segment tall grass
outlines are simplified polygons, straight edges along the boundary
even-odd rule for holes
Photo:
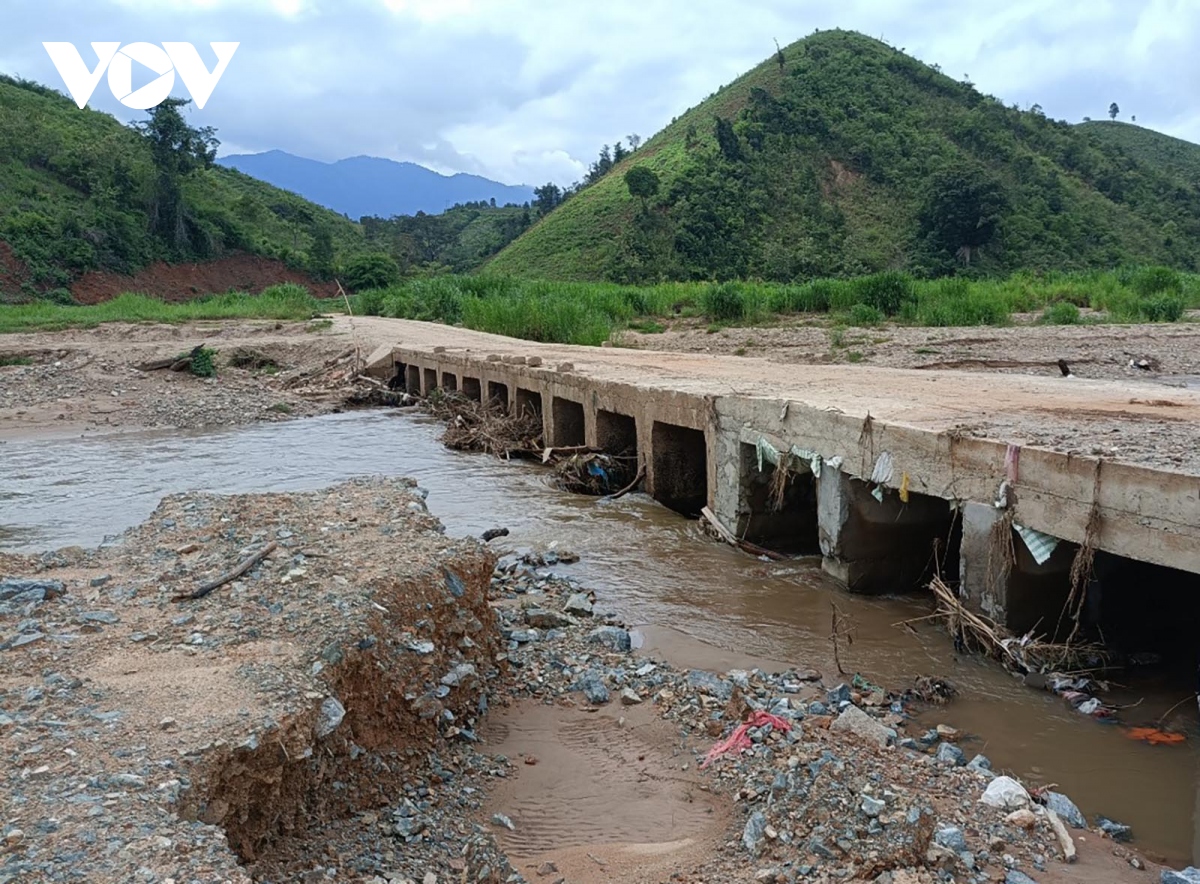
[[[675,316],[702,318],[714,326],[759,324],[787,314],[832,313],[844,322],[870,326],[885,321],[924,326],[1008,325],[1015,313],[1035,314],[1050,322],[1158,322],[1179,320],[1188,308],[1200,308],[1200,276],[1161,268],[1125,268],[1114,271],[1033,275],[1024,272],[1002,279],[949,278],[924,280],[893,272],[851,279],[820,279],[794,284],[752,282],[680,282],[638,287],[603,283],[562,283],[493,276],[444,276],[413,279],[388,288],[359,293],[351,300],[354,313],[438,322],[543,342],[598,345],[618,330]],[[135,294],[90,307],[68,306],[46,302],[17,306],[0,306],[0,332],[87,326],[112,321],[180,322],[198,319],[249,318],[301,319],[321,310],[341,306],[315,300],[301,286],[283,285],[269,288],[260,295],[226,294],[173,305]],[[1078,308],[1091,308],[1092,315],[1081,317]]]
[[[109,322],[148,322],[177,323],[198,320],[235,319],[306,319],[328,307],[311,296],[306,288],[292,284],[282,284],[268,288],[258,295],[228,293],[177,303],[164,301],[138,294],[127,293],[97,305],[81,306],[41,301],[25,304],[0,306],[0,333],[41,330],[58,330],[74,327],[92,327]]]

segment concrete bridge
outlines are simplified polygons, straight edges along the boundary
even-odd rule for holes
[[[1082,543],[1117,559],[1161,567],[1200,587],[1200,449],[1168,469],[1082,453],[1104,448],[1109,424],[1144,427],[1148,434],[1165,425],[1200,428],[1200,393],[1157,385],[1014,375],[775,363],[757,359],[623,349],[544,345],[443,326],[395,320],[356,319],[375,341],[394,341],[372,354],[370,370],[381,377],[400,372],[409,392],[426,394],[439,387],[541,414],[547,445],[590,445],[617,453],[635,449],[645,468],[645,491],[669,507],[695,515],[706,505],[730,532],[769,548],[822,554],[825,570],[856,592],[888,592],[908,590],[927,577],[935,555],[972,606],[1018,631],[1059,613],[1070,589],[1069,571]],[[783,500],[769,500],[771,476],[776,468],[792,471]],[[1046,438],[1063,439],[1070,452],[1027,443]]]

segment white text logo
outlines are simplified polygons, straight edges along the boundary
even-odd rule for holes
[[[178,73],[198,107],[204,107],[240,44],[236,42],[213,42],[209,44],[218,59],[215,68],[210,72],[194,46],[185,42],[164,42],[161,46],[144,42],[134,42],[123,46],[116,42],[96,42],[90,43],[98,59],[95,68],[90,70],[74,44],[67,42],[44,42],[46,49],[72,97],[81,109],[85,107],[106,70],[109,86],[114,96],[127,107],[144,110],[157,106],[169,96]],[[144,66],[158,76],[135,91],[133,87],[133,62]]]

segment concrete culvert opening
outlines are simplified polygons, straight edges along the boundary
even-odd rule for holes
[[[456,392],[458,388],[457,376],[451,372],[443,372],[441,385],[444,390],[450,392]]]
[[[477,378],[464,376],[462,380],[462,393],[469,399],[478,402],[482,402],[482,387],[480,379]]]
[[[630,416],[599,409],[596,414],[597,446],[609,454],[637,456],[638,451],[638,442],[636,420]]]
[[[420,367],[415,365],[408,365],[406,368],[406,392],[413,395],[420,395],[421,391],[421,378]]]
[[[1200,689],[1200,629],[1200,575],[1146,563],[1097,551],[1081,609],[1081,634],[1087,640],[1104,644],[1113,655],[1112,663],[1127,665],[1131,674],[1141,674],[1163,680],[1179,690],[1181,696]]]
[[[556,447],[584,446],[586,440],[584,407],[581,403],[555,396],[552,400],[553,434],[552,445]]]
[[[500,382],[489,381],[487,386],[488,394],[488,404],[495,405],[507,410],[509,406],[509,390],[508,385]]]
[[[937,573],[956,575],[959,544],[956,512],[950,502],[941,498],[910,491],[906,503],[895,489],[882,489],[877,500],[872,485],[827,467],[818,481],[818,525],[825,570],[843,582],[854,592],[877,594],[903,593],[925,588]]]
[[[655,421],[652,428],[653,472],[653,497],[665,506],[688,516],[697,516],[708,501],[707,474],[707,447],[703,431]]]
[[[756,445],[742,444],[740,461],[741,481],[737,535],[741,538],[763,547],[780,552],[802,555],[818,554],[820,550],[817,516],[817,494],[815,477],[807,465],[794,461],[777,466],[764,461],[760,472]]]
[[[438,373],[436,369],[428,368],[424,370],[424,391],[426,396],[438,387]]]
[[[543,412],[542,409],[542,397],[539,392],[518,388],[516,394],[515,408],[518,415],[530,415],[541,417]]]

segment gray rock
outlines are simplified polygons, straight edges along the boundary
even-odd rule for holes
[[[765,815],[762,811],[756,811],[751,814],[746,823],[743,831],[742,842],[747,851],[756,856],[764,838],[767,823]]]
[[[1132,839],[1132,831],[1130,826],[1118,823],[1103,816],[1096,817],[1096,826],[1116,841],[1128,841]]]
[[[494,825],[501,826],[511,831],[515,831],[515,827],[511,819],[507,816],[501,813],[497,813],[492,816],[491,820]]]
[[[959,854],[966,852],[968,848],[964,833],[959,827],[940,827],[935,834],[934,839],[937,844]]]
[[[869,796],[865,796],[863,800],[860,808],[863,814],[871,818],[877,817],[883,812],[886,807],[885,801]]]
[[[1051,791],[1045,794],[1046,806],[1071,827],[1083,830],[1087,829],[1087,821],[1076,805],[1065,794]]]
[[[829,710],[826,705],[818,701],[815,701],[809,704],[808,711],[809,714],[815,716],[824,716],[829,714]]]
[[[24,633],[15,637],[2,646],[8,649],[16,649],[37,641],[45,637],[45,634],[39,631]]]
[[[610,702],[610,694],[608,689],[596,673],[588,672],[578,681],[578,689],[582,691],[588,702],[594,705],[602,705]]]
[[[423,656],[433,653],[436,649],[433,641],[423,640],[413,640],[407,642],[405,646],[408,650]]]
[[[627,630],[614,626],[603,626],[589,633],[588,640],[592,643],[601,645],[613,651],[626,652],[630,651],[632,647],[631,637]]]
[[[893,733],[879,722],[855,706],[848,706],[830,726],[830,731],[848,732],[867,742],[873,743],[881,748],[887,747]]]
[[[972,770],[982,773],[994,775],[992,769],[992,765],[989,759],[981,754],[977,754],[968,762],[967,767]]]
[[[937,761],[955,766],[965,766],[967,761],[964,753],[956,746],[950,743],[942,742],[938,747],[935,757]]]
[[[1011,869],[1007,871],[1005,878],[1005,884],[1037,884],[1034,880],[1027,875],[1015,869]]]
[[[841,708],[842,704],[850,702],[851,698],[851,690],[849,685],[842,683],[831,690],[827,691],[826,702],[832,709],[837,710]]]
[[[323,700],[320,709],[320,713],[316,728],[316,737],[323,738],[329,736],[341,723],[345,716],[345,709],[335,697],[328,697]]]
[[[620,700],[623,705],[637,705],[642,703],[642,699],[633,689],[626,687],[620,692]]]
[[[463,681],[476,675],[476,667],[470,663],[462,663],[457,665],[441,678],[441,684],[446,686],[453,687],[460,685]]]
[[[594,612],[594,607],[589,597],[586,593],[574,593],[567,600],[564,607],[564,611],[569,614],[580,616],[592,616]]]
[[[1160,884],[1200,884],[1200,869],[1193,867],[1188,867],[1181,871],[1177,871],[1169,869],[1163,869],[1160,875]]]
[[[27,601],[40,601],[62,595],[64,591],[64,584],[58,580],[46,580],[15,578],[6,578],[0,581],[0,601],[13,601],[20,603]]]
[[[687,677],[687,683],[700,691],[723,700],[728,700],[732,697],[733,689],[732,683],[721,678],[711,672],[703,670],[690,670]]]
[[[570,618],[558,612],[542,608],[531,608],[526,610],[525,615],[526,623],[533,627],[547,629],[569,626],[572,622]]]
[[[113,624],[118,623],[120,618],[114,612],[104,611],[89,611],[80,613],[80,619],[86,622],[108,624]]]
[[[519,644],[524,644],[539,641],[540,635],[536,629],[522,630],[519,629],[510,631],[509,638]]]
[[[453,597],[460,598],[464,595],[466,590],[465,585],[460,577],[452,571],[446,568],[443,568],[446,586]]]

